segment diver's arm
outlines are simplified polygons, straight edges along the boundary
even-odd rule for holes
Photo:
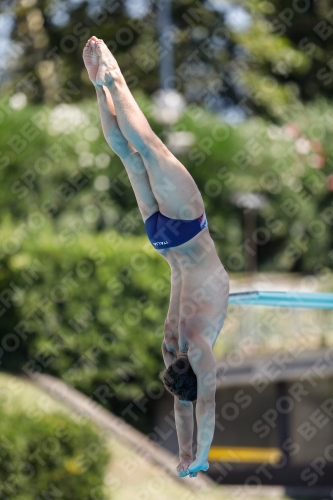
[[[198,399],[196,407],[196,416],[198,429],[197,436],[197,446],[196,461],[199,461],[200,463],[204,463],[208,461],[208,456],[211,444],[213,439],[215,427],[215,411],[216,405],[215,400],[207,401],[199,401]]]
[[[192,458],[192,450],[193,428],[194,424],[193,419],[193,404],[189,401],[180,401],[178,397],[174,396],[174,404],[175,420],[179,446],[179,456],[180,460],[188,458]],[[167,367],[175,361],[176,355],[172,353],[167,349],[164,340],[162,346],[162,353],[165,365]]]
[[[189,339],[188,358],[191,364],[193,370],[197,377],[197,392],[196,415],[198,431],[197,432],[197,449],[196,458],[189,468],[189,472],[208,469],[208,456],[215,429],[215,409],[216,405],[215,401],[216,385],[216,361],[210,345],[207,339],[198,334],[192,334]]]
[[[192,460],[192,451],[193,429],[194,425],[193,414],[193,403],[190,401],[180,401],[178,397],[174,396],[174,403],[175,421],[178,439],[179,447],[179,457],[180,461],[188,459]]]
[[[180,462],[177,468],[178,476],[183,477],[188,474],[187,470],[193,460],[192,456],[193,456],[192,446],[194,422],[193,413],[193,403],[188,401],[180,401],[175,395],[174,400],[174,411],[176,428],[179,446],[179,458]],[[162,352],[165,365],[167,367],[175,361],[176,355],[169,351],[166,346],[165,341],[162,342]]]

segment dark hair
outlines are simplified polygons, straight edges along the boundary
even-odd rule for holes
[[[183,356],[178,358],[165,370],[159,375],[166,389],[175,396],[178,396],[179,400],[192,401],[196,401],[197,397],[197,378],[191,366],[187,357]]]

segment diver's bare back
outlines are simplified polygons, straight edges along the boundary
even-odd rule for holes
[[[212,348],[226,318],[229,290],[229,281],[228,276],[216,252],[214,243],[209,233],[209,229],[206,227],[193,238],[179,246],[166,249],[156,249],[168,262],[171,269],[171,292],[169,309],[165,324],[165,344],[167,349],[177,355],[181,352],[187,352],[189,338],[192,332],[206,337]]]

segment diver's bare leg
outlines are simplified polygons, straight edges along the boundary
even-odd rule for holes
[[[143,220],[145,220],[159,209],[150,185],[148,175],[141,156],[123,135],[119,127],[113,102],[111,95],[107,88],[97,84],[96,77],[99,65],[99,57],[97,53],[97,47],[95,41],[89,40],[83,52],[83,58],[90,78],[96,89],[97,96],[103,131],[106,140],[111,148],[121,159],[125,167],[131,183]]]
[[[192,177],[186,169],[166,147],[153,131],[130,91],[115,59],[103,41],[93,37],[96,42],[100,60],[99,70],[97,76],[97,83],[104,85],[110,90],[115,108],[119,127],[124,136],[140,154],[147,170],[153,192],[162,213],[172,218],[187,219],[193,219],[199,217],[204,211],[203,200],[196,184]]]

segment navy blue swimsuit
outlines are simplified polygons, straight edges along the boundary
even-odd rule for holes
[[[157,249],[170,248],[178,246],[188,241],[198,234],[203,229],[208,225],[205,212],[198,218],[193,220],[184,220],[172,219],[163,215],[158,210],[145,221],[146,232],[151,243]]]

